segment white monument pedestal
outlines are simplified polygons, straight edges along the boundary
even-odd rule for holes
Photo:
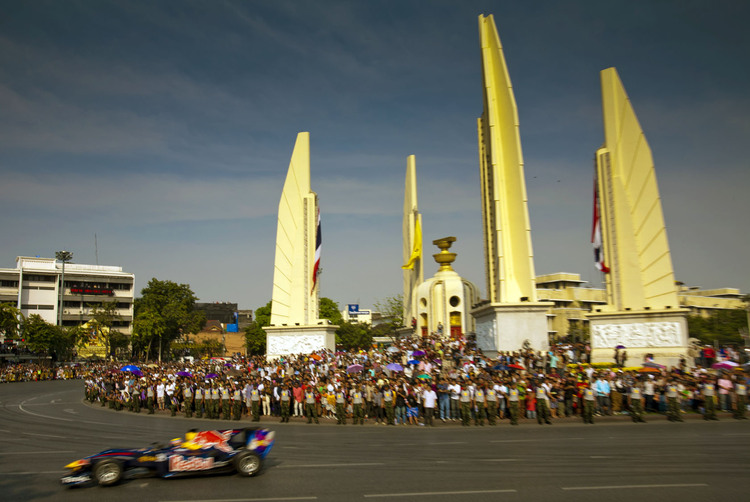
[[[592,358],[592,362],[614,362],[614,352],[616,347],[621,345],[627,353],[626,366],[642,366],[646,354],[653,354],[654,362],[670,367],[678,365],[680,356],[684,356],[689,362],[688,351],[687,309],[670,309],[657,311],[647,310],[640,311],[592,312],[587,314],[590,323]]]
[[[543,302],[524,302],[515,304],[496,304],[488,303],[478,306],[471,312],[476,322],[476,334],[477,346],[487,355],[493,356],[502,351],[517,351],[527,347],[531,348],[536,351],[543,351],[549,349],[547,318],[547,312],[551,304]]]
[[[308,354],[320,350],[326,350],[335,351],[335,332],[339,326],[321,323],[317,325],[269,326],[263,328],[267,335],[266,357],[269,361],[284,356],[296,354]]]

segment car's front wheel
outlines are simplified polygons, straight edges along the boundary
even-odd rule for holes
[[[97,464],[94,470],[94,476],[99,485],[104,486],[110,486],[115,484],[121,480],[123,471],[122,466],[119,462],[112,460],[106,460]]]
[[[247,477],[253,476],[259,472],[261,468],[261,458],[256,454],[246,451],[242,451],[235,458],[235,468],[239,474]]]

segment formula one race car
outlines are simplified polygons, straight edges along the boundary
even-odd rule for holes
[[[260,471],[264,459],[274,444],[274,432],[261,428],[244,428],[240,429],[202,431],[192,430],[186,434],[185,440],[175,439],[168,445],[154,445],[150,448],[134,449],[109,449],[73,462],[65,466],[72,471],[61,479],[62,484],[70,487],[89,484],[95,481],[102,486],[109,486],[118,483],[121,479],[150,476],[173,477],[178,475],[234,471],[244,476],[253,476]]]

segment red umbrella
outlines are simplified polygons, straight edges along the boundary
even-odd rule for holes
[[[518,364],[513,363],[515,364],[511,364],[507,365],[507,367],[513,369],[523,370],[527,369],[523,366]]]

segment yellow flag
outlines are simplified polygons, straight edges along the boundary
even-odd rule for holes
[[[422,239],[421,224],[419,219],[416,220],[415,230],[413,240],[413,247],[411,255],[407,263],[402,266],[402,269],[412,270],[417,259],[422,259]]]

